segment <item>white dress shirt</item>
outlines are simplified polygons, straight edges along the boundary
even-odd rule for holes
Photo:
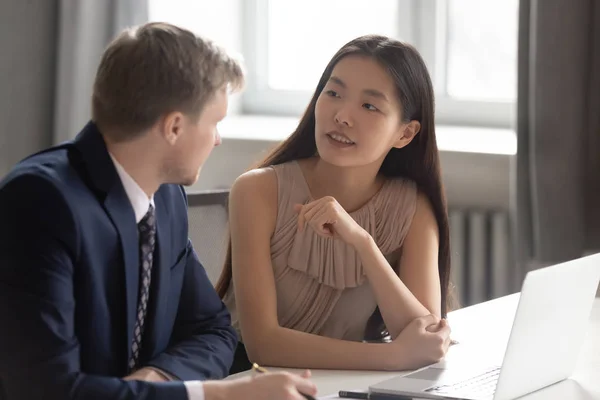
[[[154,196],[148,197],[147,195],[129,174],[125,170],[121,164],[110,153],[110,155],[125,191],[134,211],[136,223],[139,223],[148,211],[150,205],[154,206]],[[189,400],[204,400],[204,389],[201,381],[189,381],[184,382]],[[163,375],[171,378],[162,371],[156,371]]]

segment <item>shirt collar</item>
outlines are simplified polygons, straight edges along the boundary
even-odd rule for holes
[[[148,197],[147,195],[135,181],[126,171],[121,164],[117,161],[113,155],[109,153],[118,174],[127,196],[133,208],[135,215],[136,223],[139,223],[148,211],[150,205],[154,206],[154,196]]]

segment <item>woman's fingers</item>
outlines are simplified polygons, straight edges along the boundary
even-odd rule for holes
[[[309,203],[305,205],[300,204],[296,204],[294,207],[295,210],[298,214],[298,229],[299,231],[303,231],[305,227],[306,221],[306,213],[315,208],[318,204],[318,200]]]
[[[331,236],[333,232],[331,228],[327,226],[333,222],[329,221],[328,215],[329,209],[326,202],[322,199],[303,205],[297,204],[293,207],[298,214],[298,229],[301,233],[305,228],[307,224],[310,224],[317,233],[327,236]]]
[[[318,233],[327,236],[331,236],[333,232],[330,225],[336,221],[331,221],[330,214],[330,210],[326,207],[316,207],[311,210],[305,214],[305,218],[308,224]]]

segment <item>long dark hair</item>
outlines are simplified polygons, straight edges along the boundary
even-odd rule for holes
[[[347,43],[335,54],[323,73],[310,102],[293,134],[273,150],[256,168],[262,168],[295,160],[313,157],[317,152],[315,137],[315,108],[317,100],[329,79],[334,68],[341,59],[350,55],[358,55],[370,57],[384,67],[393,79],[402,109],[402,115],[405,121],[417,120],[420,124],[420,131],[408,145],[400,149],[392,148],[381,166],[379,173],[387,177],[403,177],[414,181],[419,189],[427,196],[432,205],[439,229],[439,263],[438,267],[441,286],[442,316],[446,316],[448,309],[448,295],[450,270],[449,227],[446,200],[441,179],[439,154],[436,141],[434,119],[434,97],[433,86],[426,66],[419,53],[410,45],[383,36],[367,35],[355,39]],[[230,287],[232,276],[231,242],[230,240],[223,271],[216,285],[217,292],[222,299]]]

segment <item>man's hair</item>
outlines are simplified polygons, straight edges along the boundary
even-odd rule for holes
[[[187,30],[165,23],[149,23],[138,27],[125,30],[110,43],[104,53],[98,68],[93,88],[92,103],[92,118],[101,130],[113,132],[113,140],[121,141],[130,139],[142,133],[154,125],[160,117],[170,112],[179,111],[189,116],[198,118],[204,106],[220,88],[228,84],[231,91],[241,89],[244,83],[244,75],[241,65],[221,48],[210,41],[200,37]]]

